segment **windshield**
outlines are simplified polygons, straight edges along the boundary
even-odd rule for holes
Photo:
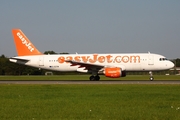
[[[169,60],[166,58],[161,58],[158,60],[163,61]]]

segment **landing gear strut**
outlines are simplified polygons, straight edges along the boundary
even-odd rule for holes
[[[89,77],[90,81],[99,81],[100,79],[99,75],[94,75],[96,76],[93,75]]]
[[[149,72],[150,78],[149,77],[150,81],[153,81],[154,79],[152,71]]]

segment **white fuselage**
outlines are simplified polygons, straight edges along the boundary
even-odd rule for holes
[[[10,61],[39,68],[57,71],[77,71],[77,70],[79,66],[71,66],[71,63],[66,62],[66,60],[78,61],[79,62],[98,65],[106,67],[119,67],[126,71],[151,71],[166,70],[171,68],[175,65],[170,61],[164,58],[164,56],[156,54],[146,53],[130,53],[128,54],[71,54],[45,55],[21,56],[15,57],[12,57],[16,59],[10,59]],[[18,59],[24,59],[29,61],[27,62],[19,61]]]

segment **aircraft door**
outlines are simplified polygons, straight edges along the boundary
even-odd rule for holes
[[[148,65],[154,65],[154,56],[150,54],[148,57]]]
[[[44,66],[44,57],[39,57],[39,66]]]

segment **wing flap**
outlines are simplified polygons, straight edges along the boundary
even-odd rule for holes
[[[93,64],[81,62],[74,61],[70,60],[67,60],[65,61],[71,63],[71,66],[80,66],[77,68],[85,68],[85,70],[95,70],[93,69],[99,70],[105,67],[102,65],[97,64]]]

